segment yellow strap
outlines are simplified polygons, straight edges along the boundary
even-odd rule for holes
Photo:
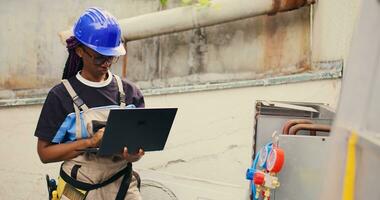
[[[65,194],[63,193],[67,192],[65,193],[70,193],[70,188],[74,188],[72,186],[70,187],[65,186],[68,185],[61,177],[58,177],[58,181],[57,188],[58,199],[61,199],[63,194],[64,196]],[[84,196],[86,193],[86,191],[80,190],[75,188],[75,190],[83,194]]]
[[[353,131],[350,136],[349,139],[347,149],[346,168],[344,180],[343,191],[343,200],[354,200],[355,198],[354,193],[355,195],[355,185],[356,165],[356,146],[358,138],[358,137],[357,133]]]

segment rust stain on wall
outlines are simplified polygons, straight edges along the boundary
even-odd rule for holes
[[[278,20],[276,20],[276,16],[267,16],[263,18],[264,24],[265,30],[264,28],[265,33],[264,52],[263,64],[264,64],[262,70],[265,71],[277,68],[280,66],[283,54],[284,48],[284,41],[286,37],[287,33],[286,30],[282,29],[280,25]]]
[[[266,16],[262,18],[264,26],[264,30],[263,61],[263,65],[259,71],[263,73],[270,72],[272,76],[275,74],[292,74],[302,72],[310,69],[310,49],[309,12],[309,8],[303,8],[292,12],[280,13],[273,16]]]

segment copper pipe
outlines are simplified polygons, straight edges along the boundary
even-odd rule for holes
[[[316,135],[316,131],[329,132],[330,132],[331,128],[331,126],[330,125],[320,124],[298,124],[293,126],[292,126],[289,131],[289,135],[296,135],[298,131],[303,130],[308,130],[310,131],[310,135],[314,136]]]
[[[127,65],[128,61],[127,63],[128,60],[127,53],[126,53],[123,57],[122,55],[123,62],[122,65],[122,78],[125,79],[127,74]],[[123,44],[126,51],[127,52],[127,47],[127,42],[123,42],[125,43]]]
[[[314,123],[310,120],[304,119],[291,119],[293,120],[288,120],[283,126],[283,133],[281,134],[289,134],[289,129],[293,126],[299,124],[310,124]]]

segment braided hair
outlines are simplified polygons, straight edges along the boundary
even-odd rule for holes
[[[76,75],[83,67],[83,62],[82,58],[77,55],[75,51],[75,49],[81,45],[81,43],[73,36],[72,36],[66,40],[67,46],[66,46],[69,53],[69,55],[66,61],[65,66],[62,77],[62,79],[68,79]]]

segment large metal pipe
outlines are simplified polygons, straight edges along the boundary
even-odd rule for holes
[[[272,15],[277,13],[295,9],[312,4],[316,0],[215,0],[211,2],[213,6],[201,7],[193,5],[181,7],[142,15],[130,18],[119,20],[120,25],[121,25],[123,38],[127,41],[131,41],[165,34],[172,33],[219,24],[266,14]],[[67,30],[59,33],[62,42],[65,44],[65,40],[72,35],[72,30]]]

